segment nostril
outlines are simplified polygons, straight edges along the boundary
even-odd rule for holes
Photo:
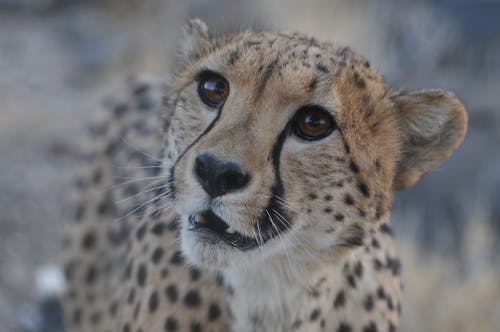
[[[240,170],[229,170],[222,174],[223,179],[222,180],[224,183],[226,188],[230,189],[239,189],[243,187],[248,183],[249,177],[246,173]]]

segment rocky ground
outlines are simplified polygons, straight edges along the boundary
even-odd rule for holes
[[[350,45],[368,57],[394,86],[404,88],[441,87],[455,91],[469,109],[470,127],[466,142],[454,157],[429,175],[414,189],[398,194],[393,218],[405,263],[405,298],[402,331],[493,331],[500,323],[499,249],[500,219],[500,113],[498,102],[500,85],[500,3],[493,1],[389,1],[308,1],[264,1],[194,0],[190,1],[130,0],[126,1],[30,0],[0,0],[0,210],[0,332],[34,331],[38,318],[33,306],[36,296],[33,277],[38,267],[56,263],[60,254],[58,244],[61,224],[65,215],[66,192],[81,149],[79,134],[90,118],[97,116],[100,100],[118,87],[132,74],[143,73],[165,74],[175,49],[175,38],[180,24],[187,17],[200,16],[221,31],[250,26],[306,31],[322,39]]]

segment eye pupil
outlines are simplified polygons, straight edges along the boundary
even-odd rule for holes
[[[202,101],[206,104],[211,107],[217,107],[223,104],[226,100],[228,96],[229,92],[229,84],[225,78],[217,74],[209,72],[203,74],[199,82],[198,88],[198,92]]]
[[[296,120],[295,127],[295,133],[300,137],[306,140],[317,140],[325,137],[329,135],[335,128],[335,123],[330,114],[321,108],[313,106],[309,106],[299,110]]]

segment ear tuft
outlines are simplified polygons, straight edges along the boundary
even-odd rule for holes
[[[415,92],[400,92],[390,96],[395,105],[402,141],[401,152],[394,183],[395,189],[404,189],[413,185],[427,172],[447,160],[463,140],[467,125],[467,115],[464,107],[458,99],[451,93],[440,90],[428,90]]]
[[[204,22],[199,19],[191,19],[182,27],[180,41],[178,47],[178,58],[182,60],[186,60],[195,56],[210,45],[210,38],[209,31],[207,26]]]

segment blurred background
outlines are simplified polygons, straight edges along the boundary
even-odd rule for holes
[[[499,331],[500,325],[500,1],[486,0],[363,1],[359,0],[291,0],[287,1],[201,0],[179,1],[167,0],[0,0],[0,332],[35,332],[39,316],[34,305],[37,295],[33,276],[40,266],[57,263],[60,253],[59,245],[66,204],[66,193],[83,147],[78,143],[83,129],[99,111],[102,99],[122,86],[130,75],[148,73],[167,75],[180,25],[189,17],[201,17],[217,32],[252,27],[303,31],[322,39],[349,46],[368,57],[393,87],[406,89],[438,87],[454,91],[468,108],[470,120],[466,141],[451,159],[428,175],[415,188],[397,194],[393,222],[404,265],[404,293],[401,331]]]

